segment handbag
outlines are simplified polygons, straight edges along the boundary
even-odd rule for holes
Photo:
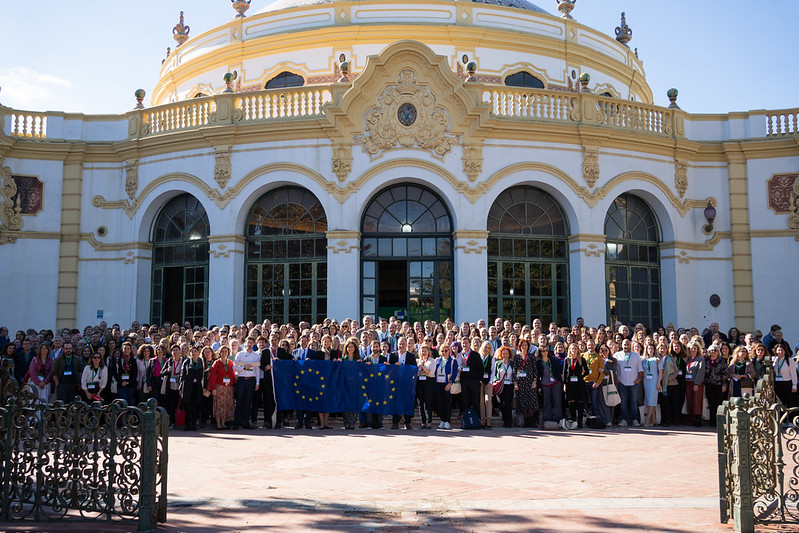
[[[175,411],[175,427],[181,427],[185,426],[185,421],[186,413],[185,408],[182,407],[182,400],[179,401],[178,405]]]
[[[455,382],[451,384],[450,391],[449,391],[451,395],[460,394],[462,390],[462,389],[461,385],[459,381],[455,381]]]
[[[493,394],[496,395],[500,395],[502,392],[504,388],[504,381],[502,380],[498,380],[493,383]]]
[[[613,373],[611,373],[609,383],[603,387],[603,395],[605,403],[608,407],[614,407],[620,404],[621,400],[616,386],[613,377]]]

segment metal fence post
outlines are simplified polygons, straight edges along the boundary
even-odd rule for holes
[[[157,407],[159,415],[158,419],[160,422],[160,429],[158,437],[161,439],[162,445],[159,467],[161,476],[160,479],[160,496],[158,499],[158,516],[157,520],[162,523],[165,523],[167,519],[167,488],[168,466],[168,447],[169,417],[167,411],[161,407]]]
[[[141,496],[139,510],[138,531],[152,531],[155,527],[155,495],[157,436],[156,431],[156,411],[157,403],[156,399],[152,398],[147,401],[147,409],[143,411],[143,423],[141,457]]]
[[[740,398],[735,398],[731,401],[733,406],[732,417],[732,429],[733,435],[732,444],[734,448],[735,461],[733,465],[734,473],[739,482],[734,485],[734,503],[733,512],[735,524],[735,531],[742,533],[754,533],[754,521],[751,470],[750,429],[750,415],[745,409],[745,401]]]
[[[11,479],[11,451],[14,446],[12,442],[12,424],[14,404],[14,400],[12,397],[3,409],[6,413],[5,420],[5,425],[2,429],[5,441],[4,446],[2,478],[2,493],[3,497],[2,506],[2,516],[3,520],[9,520],[9,498]]]
[[[718,460],[719,484],[719,500],[720,522],[727,523],[729,519],[729,503],[727,498],[726,485],[726,471],[728,455],[728,451],[725,446],[727,433],[729,429],[726,424],[726,413],[729,408],[728,402],[726,400],[717,410],[716,416]]]

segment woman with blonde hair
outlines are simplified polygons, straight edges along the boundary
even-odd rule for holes
[[[746,346],[740,345],[733,350],[728,369],[728,373],[730,378],[729,397],[741,397],[745,394],[753,394],[757,373],[754,363],[749,357],[749,352]]]
[[[492,381],[493,363],[493,349],[490,341],[484,341],[480,346],[479,351],[483,367],[483,377],[481,381],[480,396],[480,416],[484,429],[491,429],[493,402],[493,385]]]

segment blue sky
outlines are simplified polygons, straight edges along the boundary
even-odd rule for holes
[[[62,0],[40,0],[36,2],[1,1],[0,14],[3,30],[4,52],[0,57],[0,104],[19,109],[42,111],[46,110],[91,113],[123,113],[134,106],[133,91],[140,87],[151,93],[167,46],[175,47],[170,31],[176,23],[181,9],[194,36],[234,18],[229,0],[140,0],[136,2],[69,2]],[[667,105],[666,90],[672,86],[680,89],[679,106],[692,113],[710,113],[799,107],[799,74],[795,58],[795,26],[799,16],[799,0],[722,0],[710,1],[682,0],[579,0],[572,14],[576,20],[611,35],[619,23],[620,11],[626,11],[628,23],[633,30],[632,47],[637,47],[658,105]],[[557,15],[556,0],[540,0],[534,3]],[[269,4],[272,0],[253,0],[250,14]]]

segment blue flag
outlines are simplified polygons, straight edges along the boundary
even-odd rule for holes
[[[380,414],[414,414],[417,367],[410,365],[367,365],[361,362],[340,362],[311,360],[301,361],[273,361],[273,379],[277,410],[306,410],[318,412],[360,412]]]

